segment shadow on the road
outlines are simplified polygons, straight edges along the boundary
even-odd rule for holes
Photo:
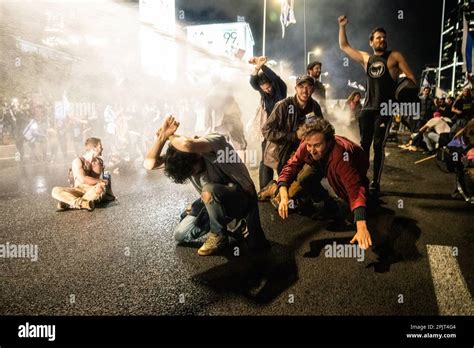
[[[422,256],[416,247],[416,243],[422,233],[415,220],[403,217],[396,217],[393,210],[383,207],[376,207],[370,214],[367,221],[373,244],[372,249],[373,253],[377,256],[377,260],[367,265],[366,268],[374,268],[375,273],[382,273],[389,272],[391,265],[399,262],[419,259]],[[334,242],[340,245],[350,244],[352,237],[344,237],[340,238],[332,238],[310,241],[310,251],[303,255],[304,257],[313,258],[319,257],[326,245],[330,245]]]
[[[220,265],[200,274],[195,275],[192,279],[196,282],[207,286],[218,292],[229,293],[238,293],[258,304],[266,304],[272,301],[293,284],[295,283],[298,277],[298,270],[294,254],[285,247],[276,243],[272,243],[272,249],[259,255],[248,255],[247,253],[238,257],[225,254],[228,259],[226,264]]]
[[[415,220],[410,218],[396,216],[394,211],[385,207],[378,207],[369,214],[368,220],[368,228],[371,234],[373,243],[373,251],[378,257],[377,261],[369,264],[366,268],[373,267],[375,272],[380,273],[384,273],[389,271],[392,264],[404,261],[410,261],[419,259],[422,255],[417,248],[416,243],[422,233]]]
[[[320,256],[321,252],[325,247],[326,245],[330,245],[334,242],[341,245],[349,244],[349,243],[352,238],[348,237],[344,238],[331,238],[311,241],[310,244],[310,251],[304,254],[303,257],[311,258],[315,258]]]
[[[114,199],[116,200],[110,201],[106,200],[102,201],[101,202],[96,204],[95,208],[98,209],[103,209],[114,206],[119,205],[119,203],[118,199]]]

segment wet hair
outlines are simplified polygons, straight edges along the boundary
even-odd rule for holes
[[[194,153],[189,153],[180,151],[170,145],[167,150],[165,157],[165,164],[164,171],[165,175],[169,178],[175,183],[179,184],[183,184],[187,182],[191,177],[194,171],[194,167],[200,158],[198,154]]]
[[[375,33],[378,32],[384,33],[385,35],[387,34],[384,28],[380,27],[375,27],[377,28],[374,28],[371,32],[369,36],[369,41],[373,41]]]
[[[303,135],[303,139],[315,133],[322,133],[327,143],[335,139],[335,130],[332,124],[326,120],[322,118],[317,118],[303,125],[302,129]]]
[[[322,67],[322,63],[318,61],[316,61],[309,63],[307,66],[307,72],[308,72],[314,68],[315,66],[320,65],[318,66]]]
[[[261,86],[264,84],[269,83],[271,84],[271,82],[269,78],[262,72],[261,71],[258,75],[257,80],[258,85]]]
[[[86,149],[91,149],[96,147],[101,143],[101,139],[93,137],[90,137],[85,141],[85,145]]]

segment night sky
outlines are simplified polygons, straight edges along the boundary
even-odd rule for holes
[[[307,49],[311,50],[318,46],[324,51],[319,58],[323,63],[323,71],[328,71],[330,75],[327,81],[334,87],[335,97],[343,98],[352,90],[346,87],[348,79],[364,83],[365,77],[361,66],[351,60],[349,67],[343,67],[344,54],[338,48],[338,28],[337,17],[341,14],[345,14],[349,20],[347,31],[350,44],[357,49],[372,52],[368,44],[368,35],[374,27],[381,26],[387,30],[388,48],[402,52],[418,79],[425,65],[438,65],[442,7],[442,0],[306,0]],[[250,25],[255,41],[254,54],[259,55],[262,49],[262,32],[263,0],[247,0],[243,1],[227,0],[212,1],[208,0],[176,0],[177,10],[185,10],[186,24],[198,24],[236,21],[237,16],[243,16]],[[277,61],[284,60],[296,74],[303,73],[305,65],[303,31],[303,0],[295,0],[295,14],[297,23],[288,26],[285,39],[281,39],[280,6],[277,0],[267,0],[267,24],[266,55]],[[404,19],[398,19],[401,10]],[[448,3],[454,4],[454,0],[447,0]]]

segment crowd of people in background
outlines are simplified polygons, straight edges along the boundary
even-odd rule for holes
[[[422,151],[426,154],[431,155],[435,153],[435,148],[445,146],[460,130],[464,128],[473,117],[474,113],[474,100],[472,96],[471,88],[467,87],[463,89],[461,94],[456,98],[451,96],[437,97],[433,97],[430,86],[425,86],[420,97],[420,114],[413,117],[404,116],[400,121],[411,134],[411,138],[407,144],[400,145],[400,148],[414,152],[418,151]]]
[[[178,99],[174,101],[159,101],[150,103],[125,105],[119,104],[85,103],[73,103],[65,99],[53,102],[38,94],[8,100],[4,97],[0,97],[1,106],[0,113],[0,145],[16,145],[16,152],[15,159],[21,163],[26,158],[39,163],[68,161],[82,152],[85,139],[94,136],[99,137],[105,140],[108,167],[117,171],[120,166],[132,165],[136,161],[142,161],[148,143],[153,141],[155,125],[161,124],[166,114],[176,113],[186,115],[187,123],[183,127],[184,133],[193,133],[196,126],[196,110],[206,108],[195,101],[184,99]]]

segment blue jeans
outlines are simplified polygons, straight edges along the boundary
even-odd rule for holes
[[[208,184],[203,187],[202,196],[209,194],[211,199],[204,200],[205,208],[209,217],[211,231],[218,234],[227,234],[227,224],[235,219],[245,219],[248,228],[249,234],[247,241],[249,248],[256,248],[266,247],[268,243],[260,223],[258,204],[256,195],[251,195],[243,191],[238,185],[232,184],[227,185],[217,184]],[[178,225],[175,229],[174,234],[175,239],[179,242],[188,242],[196,239],[209,232],[209,231],[197,225],[195,216],[187,215]]]

